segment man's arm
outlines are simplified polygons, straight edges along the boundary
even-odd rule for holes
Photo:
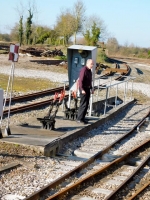
[[[85,68],[84,68],[80,71],[79,80],[79,87],[83,95],[84,93],[85,95],[85,92],[83,88],[83,81],[85,72]]]

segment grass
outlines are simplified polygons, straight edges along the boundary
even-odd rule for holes
[[[61,86],[60,85],[60,83],[54,82],[52,82],[48,80],[38,79],[28,78],[18,77],[14,77],[13,90],[13,92],[26,92],[24,93],[28,92],[37,91],[53,88]],[[0,74],[0,88],[3,88],[1,89],[5,90],[7,89],[8,81],[9,77],[6,75]]]
[[[24,93],[35,91],[45,90],[46,89],[58,87],[60,86],[60,83],[55,83],[48,80],[40,79],[27,78],[19,77],[15,77],[14,80],[13,91],[18,92],[26,92]],[[29,61],[25,62],[23,62],[19,60],[18,65],[17,63],[18,67],[19,67],[27,69],[44,70],[49,70],[54,72],[63,73],[67,73],[67,69],[61,66],[49,66],[41,64],[33,64]],[[106,55],[102,48],[97,48],[97,57],[96,62],[101,63],[103,64],[111,67],[113,63],[109,63],[109,62]],[[145,69],[143,70],[143,74],[138,75],[137,73],[136,77],[136,82],[149,84],[150,82],[150,71]],[[142,103],[143,103],[150,100],[150,98],[143,94],[136,91],[134,91],[133,96],[137,99]],[[0,74],[0,87],[5,90],[6,90],[9,76],[7,75]],[[67,47],[57,46],[56,47],[57,49],[61,49],[64,54],[66,54],[67,50]],[[123,99],[123,92],[120,91],[119,96],[121,96]],[[55,47],[51,47],[52,50]]]
[[[8,54],[8,51],[6,50],[0,50],[0,54]]]
[[[104,50],[101,48],[97,48],[97,60],[96,60],[99,64],[99,62],[104,64],[109,63],[109,62]]]

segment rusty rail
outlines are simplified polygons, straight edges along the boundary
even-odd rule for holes
[[[148,113],[142,118],[140,122],[139,122],[128,132],[123,136],[104,149],[104,150],[99,152],[83,163],[77,167],[61,177],[57,179],[48,185],[44,187],[39,191],[34,193],[25,199],[26,200],[37,200],[42,195],[49,190],[55,187],[61,183],[66,179],[85,168],[90,164],[94,162],[95,160],[99,158],[104,154],[110,150],[115,144],[125,138],[133,132],[140,123],[150,114],[150,111],[148,111]],[[53,195],[46,200],[57,199],[66,193],[71,189],[72,189],[76,188],[79,184],[83,183],[93,177],[90,176],[90,175],[85,178],[74,184],[66,189],[65,189],[58,193]],[[114,164],[122,162],[124,159],[128,157],[131,153],[136,152],[137,148],[134,148],[131,152],[124,155],[122,157],[115,160],[110,163],[105,167],[93,173],[93,176],[95,176],[105,171],[114,165]],[[148,143],[150,140],[149,140],[137,147],[139,148],[143,145]]]

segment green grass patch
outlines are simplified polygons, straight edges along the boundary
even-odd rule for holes
[[[6,50],[0,50],[0,54],[8,54],[8,51]]]
[[[13,92],[27,92],[43,90],[52,88],[59,87],[60,85],[60,83],[54,82],[48,81],[50,80],[36,79],[28,78],[18,77],[14,77],[13,88]],[[4,89],[2,90],[7,90],[8,81],[9,77],[8,75],[0,74],[0,88]]]
[[[67,57],[65,55],[63,56],[56,56],[54,57],[55,59],[67,61]]]
[[[106,51],[101,48],[97,48],[97,57],[96,62],[99,63],[106,65],[109,67],[113,66],[112,65],[112,64],[109,60],[105,52]]]

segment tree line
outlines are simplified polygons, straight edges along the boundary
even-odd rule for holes
[[[18,21],[13,27],[10,34],[0,34],[0,41],[12,42],[19,42],[20,46],[23,45],[49,44],[50,45],[61,45],[68,46],[71,38],[73,38],[73,44],[77,44],[89,45],[93,46],[100,45],[103,49],[107,49],[107,55],[113,55],[117,54],[131,56],[139,57],[150,58],[150,50],[147,48],[143,48],[137,47],[133,45],[128,45],[120,46],[116,38],[110,37],[103,20],[101,20],[99,16],[95,15],[90,16],[86,16],[85,11],[86,11],[86,7],[82,0],[78,0],[73,4],[72,8],[67,8],[60,11],[60,13],[57,17],[56,22],[53,27],[44,26],[42,25],[36,24],[34,18],[36,18],[36,12],[35,6],[36,8],[35,2],[33,5],[29,4],[29,5],[25,7],[21,4],[20,8],[15,9],[19,13],[18,17]],[[104,42],[99,41],[105,41],[107,38],[107,42],[104,46]],[[24,14],[24,10],[26,13],[26,17],[22,14]],[[82,37],[77,37],[78,34]]]
[[[82,0],[77,0],[74,4],[72,8],[66,8],[65,10],[61,11],[59,15],[57,17],[56,23],[53,28],[46,26],[38,25],[34,23],[33,24],[34,18],[34,9],[35,5],[33,6],[29,5],[29,9],[25,8],[28,12],[28,16],[25,20],[23,15],[20,15],[18,21],[14,26],[10,33],[11,34],[0,34],[0,40],[13,41],[19,41],[20,45],[24,45],[45,44],[43,43],[54,45],[68,45],[70,38],[73,37],[73,43],[76,44],[77,42],[77,34],[80,34],[84,40],[85,44],[94,46],[97,45],[98,41],[105,31],[104,24],[105,23],[96,16],[90,16],[90,17],[85,15],[86,8],[84,2],[83,4]]]

